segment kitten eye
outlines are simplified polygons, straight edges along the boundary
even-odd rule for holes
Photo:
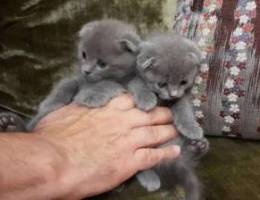
[[[186,80],[182,80],[180,83],[181,86],[183,86],[187,84],[188,82]]]
[[[82,54],[83,59],[86,59],[87,55],[86,57],[86,52],[83,51]]]
[[[157,83],[158,87],[161,88],[165,88],[167,85],[167,83],[165,82],[161,82]]]
[[[107,64],[103,61],[99,59],[97,62],[97,65],[101,68],[106,68]]]

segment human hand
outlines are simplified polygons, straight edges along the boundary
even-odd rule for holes
[[[146,113],[135,108],[133,100],[127,94],[114,99],[104,107],[94,109],[90,109],[72,104],[54,112],[45,117],[36,127],[35,132],[40,134],[55,147],[64,159],[62,166],[59,170],[60,178],[60,184],[59,188],[63,188],[65,194],[64,198],[73,199],[79,199],[95,195],[113,189],[139,171],[147,169],[152,167],[166,159],[174,159],[179,155],[180,149],[175,146],[160,148],[153,148],[167,141],[176,137],[176,132],[172,125],[172,118],[171,111],[166,108],[156,108],[150,112]]]

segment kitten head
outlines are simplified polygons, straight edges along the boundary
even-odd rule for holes
[[[116,79],[120,79],[128,75],[134,71],[135,63],[136,63],[137,47],[140,41],[140,39],[135,30],[133,26],[124,23],[116,20],[106,19],[108,20],[103,20],[91,22],[83,26],[79,33],[80,38],[78,48],[78,58],[81,70],[81,74],[82,73],[90,80],[97,81],[106,78]]]
[[[143,78],[146,82],[149,88],[158,95],[161,99],[168,100],[182,97],[188,89],[189,89],[193,86],[195,78],[199,70],[201,59],[201,53],[200,51],[193,42],[183,37],[169,34],[159,34],[150,37],[149,39],[145,41],[140,44],[140,52],[137,58],[137,71]]]

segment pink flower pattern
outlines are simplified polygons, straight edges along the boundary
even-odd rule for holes
[[[227,76],[225,82],[225,87],[223,91],[222,104],[223,109],[220,113],[220,115],[223,119],[224,125],[223,124],[222,134],[226,136],[235,137],[240,137],[241,135],[236,129],[235,123],[240,119],[240,111],[239,98],[243,98],[245,95],[245,91],[241,89],[243,84],[245,80],[240,76],[241,71],[245,70],[246,66],[246,62],[248,58],[248,50],[252,48],[254,39],[254,35],[252,33],[254,26],[251,22],[256,16],[256,4],[254,0],[239,0],[238,5],[235,11],[234,17],[237,22],[237,26],[236,27],[231,35],[229,43],[230,48],[227,52],[228,56],[227,56],[225,61],[225,65]],[[237,68],[238,70],[235,74],[233,68]],[[235,119],[227,121],[226,119],[230,118]],[[232,85],[228,83],[235,83]]]
[[[223,124],[222,133],[224,136],[235,137],[242,137],[238,127],[240,116],[240,106],[241,98],[245,98],[246,92],[242,89],[246,80],[242,79],[242,74],[246,69],[248,58],[254,42],[254,37],[253,33],[254,29],[254,18],[256,18],[256,0],[238,0],[236,9],[234,14],[234,18],[237,24],[230,37],[229,44],[229,48],[225,54],[224,67],[226,76],[223,83],[224,87],[222,93],[222,98],[221,100],[222,108],[219,114],[223,119]],[[215,52],[215,33],[218,23],[218,16],[217,14],[222,7],[223,0],[204,0],[202,11],[195,13],[190,10],[194,0],[184,0],[182,5],[186,9],[178,9],[186,12],[177,13],[178,20],[182,27],[177,31],[184,36],[191,38],[197,42],[202,52],[203,58],[200,73],[192,90],[194,100],[193,102],[196,115],[198,121],[202,126],[204,123],[204,118],[206,117],[202,111],[202,107],[207,100],[206,90],[210,66],[208,65],[210,56]],[[196,31],[192,31],[195,23],[197,27]],[[257,131],[260,133],[260,123]]]
[[[204,115],[201,108],[201,104],[207,102],[206,89],[207,85],[208,75],[210,68],[208,64],[208,59],[209,55],[213,53],[215,49],[214,44],[214,36],[217,25],[217,11],[222,7],[223,0],[205,0],[204,3],[202,12],[198,15],[198,28],[196,31],[196,35],[193,36],[202,51],[203,59],[203,64],[202,62],[200,73],[197,78],[195,82],[194,90],[192,90],[195,104],[194,107],[195,113],[200,113],[196,115],[196,116],[199,123],[202,124],[204,123],[203,119]],[[182,27],[179,33],[187,37],[189,33],[194,21],[194,13],[191,12],[191,9],[185,9],[189,11],[182,16]],[[184,6],[191,6],[193,2],[192,0],[186,0]],[[199,104],[196,102],[202,102]],[[181,15],[176,15],[179,16]]]

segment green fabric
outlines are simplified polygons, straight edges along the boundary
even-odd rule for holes
[[[203,159],[201,164],[198,169],[200,177],[203,182],[204,188],[204,195],[207,200],[260,200],[260,150],[258,142],[247,142],[238,140],[234,140],[218,138],[210,138],[211,146],[211,150],[207,156]],[[126,184],[122,192],[114,192],[93,198],[93,200],[159,200],[180,200],[183,193],[181,189],[178,190],[177,194],[172,191],[168,191],[163,189],[155,193],[148,193],[143,190],[135,179]]]
[[[171,27],[169,19],[173,19],[174,12],[169,11],[170,7],[174,11],[175,0],[96,0],[12,0],[1,0],[0,11],[0,104],[6,105],[29,114],[34,113],[39,103],[47,94],[50,90],[53,84],[63,77],[71,73],[76,68],[75,63],[75,49],[77,38],[77,33],[81,26],[89,21],[104,18],[117,18],[134,24],[143,33],[156,28],[163,30]]]

